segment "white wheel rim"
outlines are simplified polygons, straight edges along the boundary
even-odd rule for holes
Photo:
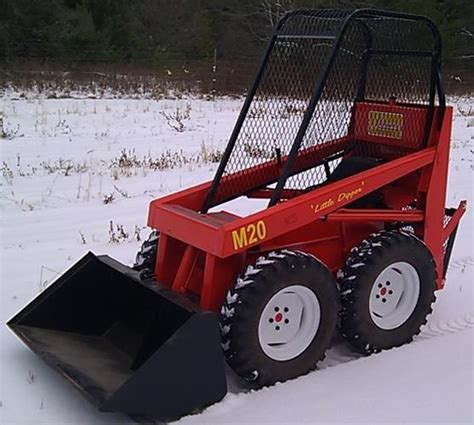
[[[319,328],[321,316],[320,302],[314,292],[306,286],[298,285],[292,285],[277,292],[268,302],[262,312],[258,327],[258,336],[260,345],[265,354],[274,360],[285,361],[295,358],[305,351],[313,340]]]
[[[369,308],[372,321],[380,328],[386,330],[392,330],[404,324],[411,316],[417,305],[420,293],[420,278],[415,268],[410,264],[406,262],[397,262],[388,266],[379,274],[374,283],[371,290],[369,302]]]

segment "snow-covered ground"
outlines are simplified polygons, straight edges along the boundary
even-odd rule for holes
[[[1,323],[5,322],[54,279],[56,275],[69,267],[88,250],[108,254],[127,264],[131,263],[143,237],[147,236],[146,223],[147,207],[150,200],[170,192],[211,178],[217,166],[216,160],[225,145],[242,103],[241,99],[220,99],[213,101],[192,98],[163,100],[19,99],[10,94],[0,100],[0,109],[6,138],[0,139],[1,159],[0,191],[1,231]],[[230,392],[223,401],[196,415],[183,418],[182,423],[427,423],[474,423],[474,371],[473,211],[470,207],[461,225],[448,274],[446,289],[440,292],[431,319],[413,344],[365,358],[354,357],[342,343],[331,349],[320,370],[293,381],[249,393]],[[32,353],[2,324],[0,330],[0,424],[83,424],[130,423],[130,419],[120,415],[99,413],[66,382]],[[460,199],[473,200],[474,107],[472,98],[450,100],[456,106],[451,157],[448,203],[454,207]]]

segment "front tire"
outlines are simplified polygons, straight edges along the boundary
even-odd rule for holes
[[[284,250],[278,253],[271,253],[265,258],[260,258],[254,267],[249,267],[244,275],[228,293],[220,317],[223,349],[228,362],[237,374],[257,387],[269,385],[305,374],[316,368],[318,362],[324,358],[325,351],[330,345],[336,326],[339,307],[337,289],[335,280],[325,265],[309,254]]]
[[[139,272],[140,279],[145,280],[154,276],[155,265],[156,263],[159,240],[160,235],[158,231],[153,230],[148,237],[142,244],[140,251],[137,252],[133,269]]]
[[[385,231],[372,235],[357,248],[353,249],[339,278],[342,305],[340,326],[342,334],[358,352],[368,354],[401,345],[411,341],[420,331],[421,326],[427,322],[427,316],[433,311],[431,306],[435,299],[436,280],[437,276],[434,259],[425,244],[413,234],[396,231]]]

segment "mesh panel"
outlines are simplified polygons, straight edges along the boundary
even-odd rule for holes
[[[274,184],[279,179],[285,183],[283,189],[305,190],[324,182],[343,156],[350,152],[354,155],[376,157],[387,160],[422,147],[420,132],[413,131],[413,136],[402,139],[405,144],[381,149],[373,142],[354,139],[354,107],[357,101],[382,102],[387,103],[394,96],[397,103],[426,108],[430,100],[432,60],[435,43],[432,30],[425,21],[378,15],[374,12],[355,13],[352,17],[349,12],[333,11],[299,11],[284,18],[277,29],[272,48],[246,115],[236,139],[230,142],[231,151],[227,161],[223,164],[222,176],[216,175],[214,199],[209,203],[214,205],[222,201],[253,190]],[[318,100],[301,139],[297,137],[312,98]],[[287,175],[283,176],[287,158],[293,146],[298,147],[297,156],[289,158]],[[347,24],[333,57],[334,46],[347,19]],[[329,62],[330,66],[327,76],[324,72]],[[426,110],[420,118],[427,119]],[[311,152],[311,161],[306,157]]]
[[[428,104],[430,89],[431,61],[431,57],[395,56],[387,54],[385,55],[371,56],[367,72],[367,80],[365,92],[365,98],[369,100],[388,100],[391,96],[396,97],[397,102],[424,105]]]
[[[362,16],[357,19],[365,24],[369,31],[372,37],[371,48],[378,50],[385,50],[405,52],[414,51],[423,51],[431,53],[435,48],[435,41],[430,27],[426,25],[426,22],[415,19],[407,19],[396,17],[372,16]]]
[[[316,87],[321,70],[332,48],[334,40],[347,13],[327,13],[319,14],[296,16],[286,22],[280,30],[261,80],[226,167],[217,192],[217,199],[226,199],[235,194],[276,181],[279,173],[266,176],[263,182],[259,175],[244,170],[277,157],[277,150],[282,157],[288,155],[302,122],[305,110]],[[241,171],[239,180],[232,179],[232,174]],[[318,35],[320,38],[310,38]]]
[[[340,145],[339,140],[348,134],[354,101],[361,76],[362,56],[366,46],[366,42],[363,28],[358,22],[354,22],[347,29],[330,72],[325,82],[320,100],[317,104],[301,144],[300,151],[317,145],[334,146],[334,150],[329,151],[331,155],[337,154],[346,144]],[[294,175],[288,178],[285,188],[306,189],[324,182],[327,178],[324,166],[317,166],[309,170]],[[331,172],[340,160],[340,159],[329,161]],[[293,170],[298,168],[297,162]]]

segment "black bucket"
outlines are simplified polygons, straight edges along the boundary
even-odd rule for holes
[[[214,313],[202,311],[186,299],[152,283],[143,283],[136,272],[107,256],[98,256],[88,253],[6,324],[26,343],[26,345],[54,369],[58,371],[103,411],[116,412],[159,420],[171,420],[199,410],[223,398],[227,391],[223,356],[221,348],[217,319]]]

